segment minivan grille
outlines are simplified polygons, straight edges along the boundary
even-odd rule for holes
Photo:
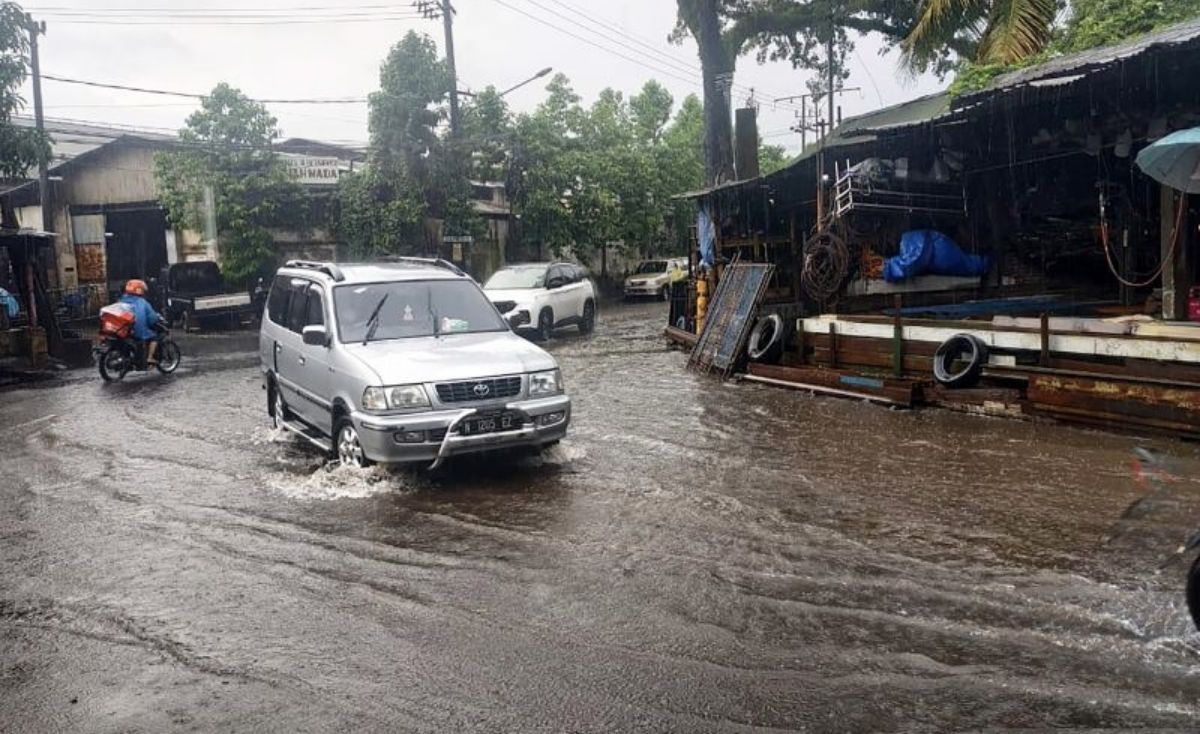
[[[442,403],[454,403],[483,401],[510,398],[518,395],[521,390],[521,378],[520,376],[437,384],[436,388],[439,399]]]

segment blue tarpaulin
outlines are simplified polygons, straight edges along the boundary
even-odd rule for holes
[[[701,265],[707,268],[712,268],[715,263],[715,232],[713,223],[706,209],[700,207],[697,223],[697,232]]]
[[[0,308],[4,308],[9,319],[16,318],[20,311],[20,304],[16,297],[12,295],[4,289],[0,287]]]
[[[919,275],[929,274],[955,276],[980,277],[987,273],[991,266],[991,257],[967,254],[949,237],[935,230],[915,230],[904,233],[901,239],[900,254],[885,261],[883,275],[888,282],[900,282]]]

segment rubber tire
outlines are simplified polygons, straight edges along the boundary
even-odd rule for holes
[[[358,436],[357,430],[349,418],[343,417],[336,422],[333,438],[332,449],[332,458],[340,463],[344,466],[355,466],[358,468],[369,468],[374,462],[367,458],[361,446],[361,440]],[[360,462],[358,465],[345,463],[342,459],[340,451],[343,430],[348,430],[353,432],[355,439],[362,454]]]
[[[99,359],[98,364],[99,373],[105,382],[121,382],[129,371],[129,361],[126,357],[123,362],[124,368],[117,370],[115,374],[109,371],[107,363],[108,358],[113,355],[123,356],[120,349],[112,349]]]
[[[1200,631],[1200,556],[1191,565],[1188,575],[1186,590],[1186,597],[1189,611],[1195,627]]]
[[[282,395],[276,383],[272,380],[269,384],[268,389],[268,415],[271,419],[273,428],[278,430],[283,428],[282,422],[290,420],[290,415]]]
[[[548,342],[552,338],[553,326],[553,313],[551,309],[546,308],[539,312],[537,329],[535,335],[537,341],[544,342]]]
[[[594,332],[596,316],[596,309],[594,301],[590,299],[585,303],[582,318],[578,326],[580,334],[588,335]]]
[[[970,334],[958,334],[943,342],[936,351],[933,362],[934,378],[938,383],[951,388],[967,388],[977,383],[988,360],[988,347],[981,340]],[[952,373],[950,369],[953,359],[963,352],[969,355],[966,367]]]
[[[750,360],[755,362],[772,363],[778,359],[782,352],[782,346],[784,326],[783,319],[777,314],[770,314],[759,319],[751,333],[747,348],[747,354]],[[764,345],[763,341],[769,328],[769,338]]]
[[[164,339],[159,346],[157,352],[158,361],[156,367],[161,374],[168,375],[174,373],[178,368],[182,360],[181,352],[177,344],[173,341],[169,339]],[[164,366],[163,357],[169,351],[174,353],[174,366],[168,368]]]

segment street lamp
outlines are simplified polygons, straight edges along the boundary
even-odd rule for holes
[[[538,72],[533,76],[499,93],[498,97],[503,97],[516,90],[524,86],[548,75],[553,71],[553,67],[546,67]]]

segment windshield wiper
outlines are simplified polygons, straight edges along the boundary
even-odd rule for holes
[[[436,311],[433,306],[432,295],[432,287],[427,292],[427,307],[433,322],[433,334],[435,338],[440,338],[440,326],[437,312]]]
[[[379,317],[381,310],[390,296],[390,292],[386,292],[382,297],[377,304],[370,316],[367,322],[367,329],[363,343],[364,346],[370,342],[377,330],[380,322]]]

